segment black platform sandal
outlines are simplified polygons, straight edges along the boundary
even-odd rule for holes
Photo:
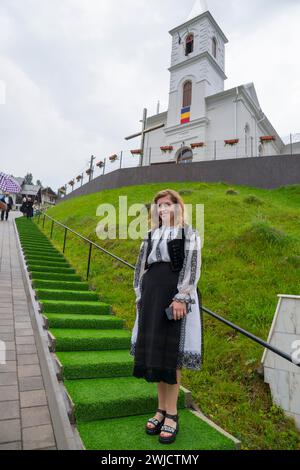
[[[179,415],[171,415],[167,413],[166,412],[165,418],[168,418],[173,420],[177,422],[176,428],[164,424],[161,428],[161,432],[171,433],[172,435],[173,436],[165,437],[160,435],[159,438],[159,442],[162,443],[170,443],[174,442],[179,431],[179,425],[178,421],[179,419]]]
[[[147,421],[155,425],[155,427],[151,428],[150,428],[146,425],[145,429],[147,434],[151,435],[155,435],[159,434],[163,425],[166,413],[166,410],[157,409],[156,411],[162,414],[163,414],[164,418],[160,421],[155,418],[151,418]]]

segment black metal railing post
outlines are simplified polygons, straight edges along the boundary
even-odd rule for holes
[[[50,235],[50,239],[52,239],[53,234],[54,222],[53,220],[52,222]]]
[[[44,214],[43,223],[43,230],[45,225],[46,214]]]
[[[64,239],[63,249],[63,253],[65,253],[66,244],[67,232],[67,228],[65,228]]]
[[[89,279],[90,267],[91,260],[92,248],[93,245],[90,242],[89,249],[88,263],[87,270],[87,275],[86,279],[88,280]]]

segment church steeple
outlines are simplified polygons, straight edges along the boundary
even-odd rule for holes
[[[195,0],[194,6],[193,7],[189,15],[186,20],[187,21],[188,21],[194,18],[207,11],[208,11],[207,3],[206,0]]]
[[[169,32],[172,37],[172,45],[171,66],[169,70],[171,75],[170,84],[168,119],[167,128],[172,128],[178,125],[186,125],[193,121],[205,118],[206,114],[205,97],[224,91],[224,82],[227,78],[225,74],[225,45],[228,41],[223,32],[207,8],[206,0],[196,0],[194,5],[186,21]]]

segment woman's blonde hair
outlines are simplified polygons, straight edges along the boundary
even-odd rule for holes
[[[185,211],[184,203],[182,198],[178,192],[170,189],[166,189],[158,192],[154,197],[151,206],[149,217],[149,219],[151,230],[161,227],[162,221],[159,215],[157,201],[163,197],[168,196],[171,201],[175,204],[174,217],[174,225],[184,226],[186,224]]]

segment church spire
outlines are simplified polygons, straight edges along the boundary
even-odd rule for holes
[[[196,0],[192,9],[186,21],[188,21],[194,18],[207,11],[208,11],[207,3],[206,0]]]

